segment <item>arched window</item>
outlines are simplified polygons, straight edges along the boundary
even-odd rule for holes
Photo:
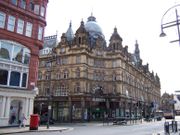
[[[64,70],[64,79],[67,79],[68,77],[68,70],[66,70],[68,69]]]
[[[26,88],[27,86],[29,69],[30,55],[30,50],[24,46],[16,42],[15,42],[8,40],[0,40],[0,79],[0,85],[11,87],[15,87]]]
[[[1,48],[0,51],[0,57],[6,59],[10,59],[10,55],[7,49],[3,48]]]
[[[5,59],[10,60],[10,54],[11,56],[13,46],[8,42],[0,41],[0,58],[1,58]]]

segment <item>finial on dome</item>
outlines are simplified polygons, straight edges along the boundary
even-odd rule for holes
[[[91,12],[91,16],[93,16],[93,12]]]
[[[117,27],[115,25],[114,32],[115,33],[117,33]]]
[[[138,41],[136,39],[135,42],[136,46],[138,43]]]
[[[88,17],[88,22],[91,21],[96,21],[96,18],[94,17],[92,12],[91,11],[91,15],[92,16]]]
[[[71,29],[72,25],[72,21],[70,20],[69,28],[70,27]]]

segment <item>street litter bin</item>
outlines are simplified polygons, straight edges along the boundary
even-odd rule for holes
[[[32,130],[38,130],[39,122],[40,118],[39,120],[39,115],[37,114],[32,114],[30,117],[30,124],[29,129]]]
[[[170,133],[169,128],[169,122],[165,122],[164,125],[164,129],[165,133],[169,134]]]

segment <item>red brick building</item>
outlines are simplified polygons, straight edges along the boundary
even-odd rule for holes
[[[43,44],[44,29],[46,25],[46,11],[48,0],[1,0],[0,3],[0,109],[0,126],[5,126],[11,124],[18,124],[18,122],[23,113],[29,119],[30,114],[32,114],[33,110],[33,101],[36,94],[35,89],[36,89],[36,85],[38,66],[38,58],[39,50],[42,48]]]

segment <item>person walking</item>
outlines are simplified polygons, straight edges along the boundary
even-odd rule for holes
[[[19,127],[21,128],[23,126],[25,129],[25,124],[27,119],[26,118],[24,114],[24,112],[21,118]]]

